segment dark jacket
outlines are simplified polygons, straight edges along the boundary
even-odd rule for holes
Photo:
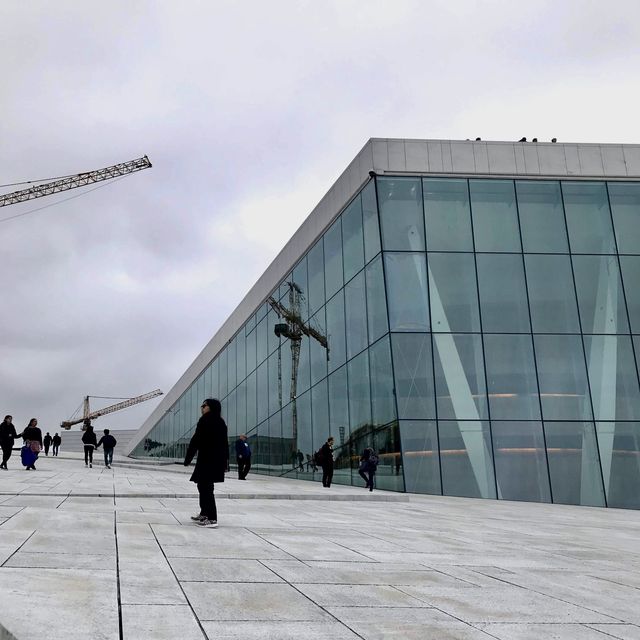
[[[90,445],[97,446],[97,438],[95,432],[91,429],[87,429],[82,436],[82,442],[86,445]]]
[[[117,442],[115,438],[110,434],[101,437],[99,442],[98,440],[97,447],[104,446],[104,449],[112,449],[116,447]]]
[[[52,436],[50,435],[45,435],[44,440],[45,447],[51,445],[52,441]]]
[[[11,448],[14,444],[14,440],[18,437],[14,425],[10,422],[8,423],[4,421],[0,425],[0,447],[5,448]]]
[[[42,448],[43,444],[42,433],[39,427],[26,427],[21,435],[24,440],[33,441],[38,441]]]
[[[333,448],[326,442],[320,449],[321,455],[321,465],[323,469],[327,468],[332,469],[334,466],[333,452]]]
[[[52,439],[52,443],[54,446],[58,446],[60,445],[62,440],[60,436],[58,435],[54,435]]]
[[[235,449],[237,457],[250,458],[251,456],[251,449],[249,443],[239,438],[235,443]]]
[[[227,434],[227,426],[222,418],[208,412],[203,415],[198,421],[195,432],[189,444],[184,462],[185,466],[191,463],[196,453],[198,454],[194,471],[190,479],[194,482],[224,482],[224,474],[228,466],[228,460],[229,452]]]

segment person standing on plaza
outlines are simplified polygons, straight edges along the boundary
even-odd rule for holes
[[[114,436],[110,435],[110,429],[104,429],[104,434],[98,442],[96,448],[100,447],[102,444],[104,453],[105,467],[110,470],[113,457],[113,452],[117,442]]]
[[[245,480],[251,467],[251,449],[245,434],[241,434],[235,444],[236,457],[238,468],[238,480]]]
[[[6,415],[3,422],[0,425],[0,446],[2,449],[2,462],[0,466],[1,469],[7,470],[7,463],[12,454],[15,439],[19,437],[12,422],[12,415]]]
[[[61,443],[61,438],[57,432],[53,436],[52,440],[52,444],[53,448],[52,453],[53,457],[58,455],[59,447]]]
[[[332,481],[334,469],[333,447],[334,439],[331,435],[320,450],[320,460],[323,472],[322,481],[323,486],[329,488]]]
[[[93,451],[97,444],[97,438],[89,419],[84,421],[84,432],[82,436],[82,441],[84,445],[84,451],[85,467],[92,468]]]
[[[48,456],[49,449],[51,445],[52,441],[52,438],[49,432],[47,432],[43,439],[45,455]]]
[[[202,415],[198,422],[193,436],[189,444],[183,466],[188,466],[198,453],[194,471],[190,479],[197,484],[199,495],[200,513],[192,518],[197,525],[210,528],[217,528],[217,511],[214,494],[214,482],[224,482],[224,473],[228,466],[229,452],[227,426],[221,415],[221,402],[216,399],[205,399],[201,406]]]
[[[24,430],[22,434],[18,434],[24,439],[23,456],[23,464],[26,468],[26,470],[36,470],[35,463],[39,453],[43,447],[43,440],[41,431],[37,424],[38,422],[36,418],[32,418]],[[26,449],[29,451],[24,451]]]
[[[358,469],[359,474],[365,481],[365,488],[369,488],[369,491],[373,491],[374,483],[374,479],[378,464],[378,457],[373,448],[367,446],[364,450],[360,459],[359,470]]]

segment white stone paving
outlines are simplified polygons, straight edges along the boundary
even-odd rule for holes
[[[36,472],[24,472],[15,455],[7,472],[0,472],[0,638],[5,638],[3,627],[18,640],[96,639],[121,640],[170,639],[285,640],[307,638],[357,639],[562,640],[640,640],[640,512],[563,506],[393,494],[337,485],[328,490],[315,483],[253,475],[243,483],[230,474],[228,481],[216,487],[220,526],[217,530],[197,528],[188,517],[198,510],[195,485],[188,481],[188,471],[180,466],[133,466],[122,459],[109,471],[98,462],[89,470],[77,456],[39,459]]]

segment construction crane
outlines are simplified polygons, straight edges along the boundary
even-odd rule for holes
[[[92,419],[129,407],[164,394],[159,388],[153,391],[139,396],[126,399],[123,401],[92,412],[90,410],[89,398],[101,398],[98,396],[85,396],[83,403],[83,417],[78,419],[61,422],[60,426],[65,429],[69,429],[74,425],[79,424]]]
[[[152,167],[151,163],[146,155],[140,158],[101,169],[64,177],[35,186],[5,194],[0,196],[0,207],[8,206],[80,187],[123,176]]]
[[[286,283],[289,289],[289,308],[285,307],[282,303],[270,296],[267,301],[279,317],[284,319],[287,323],[279,323],[274,326],[274,333],[278,338],[283,337],[290,339],[292,362],[291,375],[290,399],[292,407],[292,434],[293,446],[297,447],[297,409],[296,402],[298,369],[302,337],[305,335],[316,340],[327,351],[327,360],[329,356],[329,349],[327,337],[303,321],[300,312],[300,306],[304,296],[302,290],[295,282],[290,281]],[[282,385],[280,347],[278,353],[278,382],[279,404],[282,408]]]

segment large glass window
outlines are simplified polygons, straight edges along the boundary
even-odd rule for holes
[[[573,283],[570,258],[566,255],[536,255],[524,255],[533,331],[539,333],[579,333],[580,329],[576,299]]]
[[[365,271],[366,279],[367,315],[367,321],[369,337],[369,343],[373,343],[383,335],[388,332],[388,321],[386,299],[384,283],[384,278],[381,258],[378,257],[367,266]]]
[[[254,329],[246,336],[246,351],[247,373],[248,374],[255,370],[257,357],[256,350],[256,330]]]
[[[310,316],[314,314],[324,305],[325,299],[324,268],[323,244],[320,239],[310,251],[307,258],[308,268],[309,293],[308,297],[309,301]]]
[[[385,259],[386,279],[390,326],[392,331],[429,331],[428,293],[426,262],[426,257],[424,253],[385,253]]]
[[[474,258],[472,254],[452,253],[428,253],[429,290],[431,306],[432,327],[434,332],[479,332],[480,328],[476,276]]]
[[[615,253],[615,245],[605,183],[573,182],[563,182],[562,187],[570,245],[572,253],[605,254]]]
[[[427,235],[427,248],[431,251],[473,251],[473,243],[467,181],[455,179],[432,179],[424,178],[423,183],[424,205]]]
[[[568,253],[568,246],[561,191],[559,182],[533,181],[516,181],[516,189],[523,246],[524,252],[541,253]]]
[[[372,425],[377,426],[389,423],[395,419],[395,408],[393,374],[388,336],[377,342],[369,351],[370,359],[371,398],[372,404]]]
[[[592,420],[591,400],[589,392],[582,341],[579,335],[535,335],[534,339],[543,418],[547,420]]]
[[[488,422],[468,421],[461,422],[439,421],[440,462],[442,475],[442,490],[444,495],[448,495],[485,498],[496,498],[493,464],[493,458],[489,426]]]
[[[435,385],[438,415],[439,419],[478,420],[487,418],[487,399],[481,338],[481,335],[463,334],[438,334],[433,336],[435,353]]]
[[[605,334],[628,333],[629,329],[617,260],[617,256],[572,256],[578,301],[583,333]]]
[[[498,497],[505,500],[540,502],[550,502],[551,498],[544,440],[541,422],[497,422],[493,421],[492,428]]]
[[[268,395],[269,391],[268,386],[268,369],[267,362],[263,362],[257,369],[257,419],[259,423],[266,419],[268,416],[269,410]]]
[[[296,304],[298,307],[298,311],[303,320],[305,320],[309,317],[308,294],[308,276],[307,261],[306,256],[296,265],[293,271],[292,278],[292,282],[297,286],[299,295],[296,296]]]
[[[521,255],[509,254],[478,254],[477,260],[480,300],[483,330],[487,332],[530,332],[530,326],[524,273]]]
[[[640,183],[617,183],[609,182],[608,188],[610,202],[619,254],[640,254]]]
[[[361,201],[360,196],[356,197],[342,214],[343,260],[345,281],[348,282],[364,265],[364,247],[363,234],[362,211]]]
[[[516,252],[521,251],[521,246],[513,181],[501,180],[470,180],[471,207],[476,251],[499,252]]]
[[[429,334],[392,334],[392,348],[398,410],[398,418],[421,419],[435,418],[435,401],[431,342]]]
[[[237,377],[238,381],[244,380],[246,376],[246,342],[244,330],[241,330],[237,337],[237,347],[236,351],[237,367]]]
[[[359,429],[369,428],[371,424],[371,407],[370,390],[368,352],[365,351],[347,363],[348,372],[349,408],[351,430],[352,438]]]
[[[489,335],[484,336],[486,366],[490,413],[492,420],[531,420],[540,418],[540,408],[531,340],[531,335]]]
[[[365,260],[367,263],[381,251],[379,225],[375,185],[375,181],[371,180],[363,190],[362,195],[363,223],[364,230]]]
[[[327,358],[328,356],[327,349],[316,339],[312,337],[309,340],[310,351],[311,385],[315,385],[318,381],[326,377],[327,373]],[[325,310],[324,308],[310,319],[309,323],[312,328],[323,336],[327,336],[326,329]]]
[[[329,416],[327,380],[326,379],[311,388],[312,417],[313,437],[313,442],[312,451],[317,451],[327,440],[330,435],[334,435],[330,433]]]
[[[367,326],[367,317],[364,270],[362,271],[346,285],[345,290],[346,314],[347,359],[351,358],[362,351],[368,345]]]
[[[348,401],[347,375],[346,366],[343,366],[328,377],[329,414],[330,434],[334,436],[338,442],[343,443],[350,438]]]
[[[339,217],[331,226],[325,234],[323,238],[324,250],[325,272],[325,283],[326,299],[331,298],[343,285],[342,240],[341,222]]]
[[[345,317],[344,294],[342,290],[327,302],[326,309],[327,334],[329,349],[329,371],[333,371],[343,365],[346,360],[346,336]]]
[[[620,261],[629,317],[632,333],[640,333],[640,285],[640,256],[621,256]]]
[[[440,477],[438,437],[435,421],[403,420],[400,423],[400,433],[406,492],[421,493],[438,495],[442,494]]]
[[[378,178],[377,181],[383,249],[399,251],[423,251],[425,247],[421,180],[417,178]]]

